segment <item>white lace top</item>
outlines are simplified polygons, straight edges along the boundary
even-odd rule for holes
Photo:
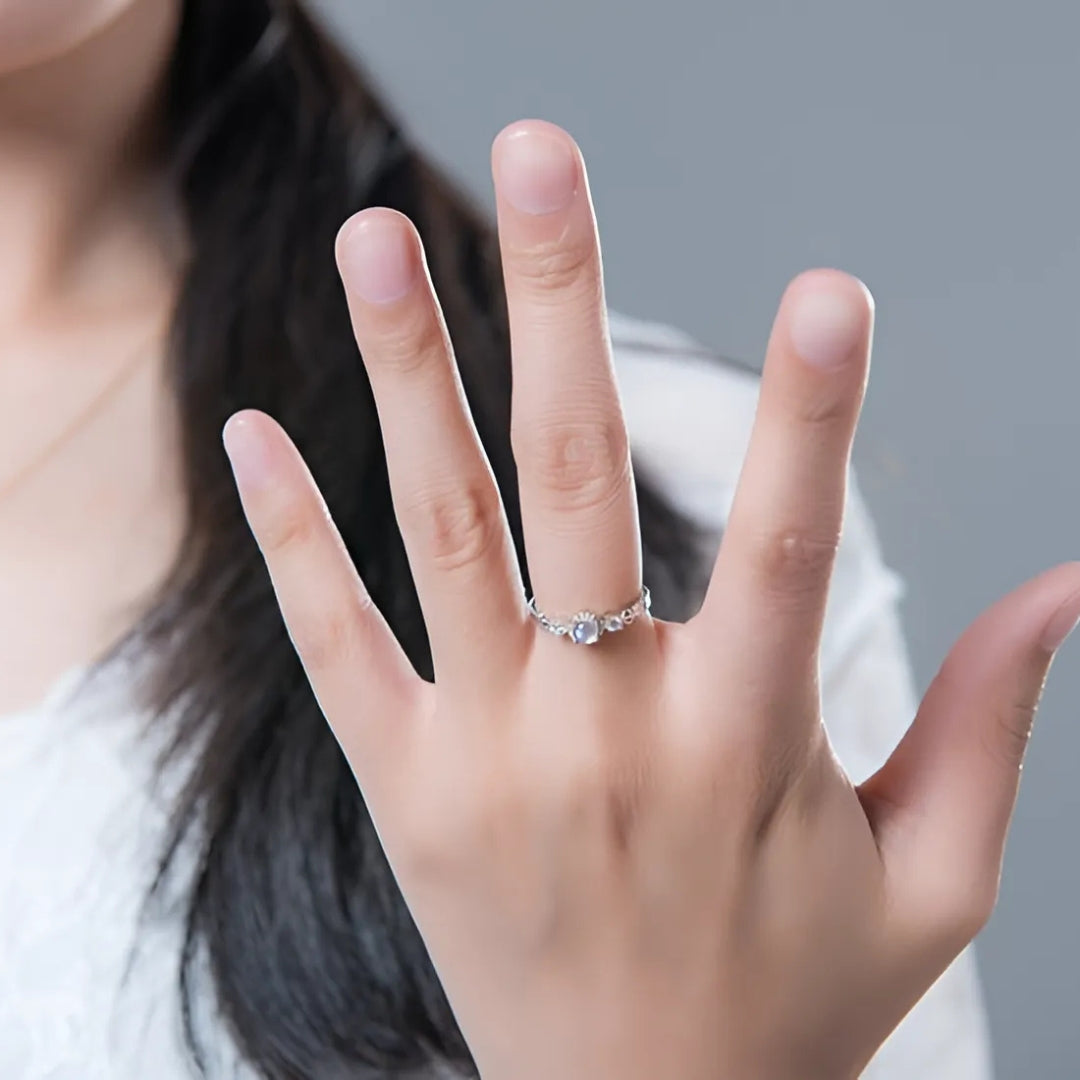
[[[88,681],[82,668],[66,671],[36,708],[0,717],[0,1079],[5,1080],[180,1080],[197,1076],[183,1051],[176,984],[180,921],[142,928],[127,980],[123,979],[134,939],[136,918],[157,850],[166,805],[149,791],[149,749],[136,739],[136,714],[129,698],[137,670],[127,661],[104,668]],[[677,504],[720,531],[728,511],[754,416],[758,378],[710,361],[669,355],[696,342],[676,329],[611,312],[611,327],[624,406],[637,459],[650,464]],[[822,654],[822,685],[826,723],[837,754],[856,783],[871,773],[890,751],[910,721],[917,705],[898,617],[903,581],[882,562],[876,536],[852,475],[846,518],[826,616]],[[990,1080],[988,1039],[973,957],[968,949],[908,1015],[863,1075],[871,1080]],[[255,1078],[237,1058],[221,1027],[219,1074]],[[208,983],[205,1006],[214,1017]]]

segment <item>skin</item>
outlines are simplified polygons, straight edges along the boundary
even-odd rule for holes
[[[172,46],[179,6],[171,0],[65,0],[0,0],[0,267],[0,714],[35,703],[67,667],[96,658],[134,622],[140,603],[173,562],[183,525],[174,410],[164,384],[164,331],[176,286],[179,258],[168,201],[142,147],[152,128],[158,85]],[[88,406],[116,380],[120,380],[86,423],[76,423]],[[34,62],[16,44],[32,36]],[[12,488],[8,481],[44,455]],[[75,430],[50,450],[50,446],[75,423]]]
[[[435,684],[419,679],[371,602],[293,443],[271,417],[251,409],[233,415],[223,433],[248,519],[265,556],[282,612],[320,705],[350,761],[397,877],[485,1080],[678,1077],[682,1080],[832,1080],[856,1076],[896,1024],[986,922],[993,908],[1026,738],[1056,646],[1080,614],[1080,562],[1049,569],[983,611],[950,651],[899,747],[878,773],[856,789],[831,751],[822,721],[817,669],[826,598],[841,525],[847,467],[869,369],[874,303],[862,282],[834,268],[803,272],[785,290],[768,343],[757,417],[703,608],[685,625],[646,618],[590,648],[545,633],[527,612],[498,494],[468,414],[415,227],[399,212],[375,206],[349,220],[338,239],[338,262],[384,430],[393,496],[434,649]],[[639,589],[641,566],[636,506],[605,321],[601,257],[583,157],[567,132],[538,119],[510,124],[491,153],[513,343],[513,431],[529,564],[542,611],[621,609]],[[515,197],[550,207],[561,184],[570,202],[537,216],[517,209]]]
[[[133,0],[12,0],[0,0],[0,74],[22,71],[46,64],[77,49],[87,41],[97,36],[133,5]]]
[[[767,1080],[851,1077],[991,914],[1027,735],[1056,646],[1080,612],[1080,563],[1050,568],[982,612],[946,657],[901,745],[877,775],[855,789],[831,752],[821,719],[817,666],[826,595],[842,521],[846,469],[867,380],[875,308],[864,284],[834,268],[801,273],[785,290],[767,346],[759,409],[725,537],[701,611],[682,626],[647,617],[587,648],[547,634],[528,615],[498,495],[468,414],[416,229],[401,214],[376,206],[344,223],[337,258],[383,425],[394,500],[435,653],[436,683],[417,677],[364,590],[295,445],[269,415],[241,410],[222,432],[242,502],[312,688],[347,757],[485,1080],[594,1077]],[[167,202],[138,150],[174,28],[174,3],[0,0],[0,326],[0,485],[86,405],[162,327],[177,281]],[[540,119],[512,123],[494,140],[492,163],[513,341],[513,429],[530,569],[542,610],[621,609],[642,584],[637,512],[605,321],[601,258],[584,160],[568,133]],[[33,698],[67,662],[87,660],[118,629],[117,616],[172,560],[179,500],[169,403],[160,385],[160,354],[151,350],[107,406],[0,504],[0,710]]]

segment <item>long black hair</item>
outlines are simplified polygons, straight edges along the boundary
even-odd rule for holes
[[[154,660],[139,692],[152,726],[169,731],[158,774],[184,762],[145,915],[177,885],[185,941],[177,978],[187,1043],[200,1070],[207,1066],[204,998],[209,986],[219,1023],[256,1073],[277,1080],[434,1075],[439,1062],[465,1076],[476,1076],[472,1059],[384,855],[349,767],[324,721],[283,624],[263,561],[243,517],[220,435],[224,420],[242,406],[263,409],[282,423],[309,464],[367,587],[421,676],[433,679],[427,638],[391,501],[373,398],[350,326],[333,255],[335,234],[347,216],[369,205],[391,206],[408,215],[422,236],[475,421],[501,490],[528,587],[509,431],[510,374],[507,314],[495,228],[473,202],[406,140],[399,121],[295,0],[185,0],[164,103],[163,151],[188,239],[167,368],[179,411],[188,523],[180,557],[136,624],[103,661],[136,644]],[[645,570],[659,618],[681,620],[693,613],[704,591],[701,534],[665,498],[635,460]]]

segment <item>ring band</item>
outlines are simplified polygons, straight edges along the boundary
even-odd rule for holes
[[[651,596],[648,588],[643,586],[639,596],[628,606],[616,611],[602,614],[584,610],[567,619],[552,618],[537,609],[535,596],[528,599],[528,610],[546,631],[559,636],[568,636],[573,643],[590,645],[596,643],[603,634],[621,630],[634,621],[644,616],[651,606]]]

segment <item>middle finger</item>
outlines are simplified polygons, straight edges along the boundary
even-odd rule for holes
[[[641,558],[637,508],[626,429],[617,389],[608,330],[599,241],[583,158],[570,136],[554,124],[532,119],[508,126],[494,142],[492,160],[513,359],[512,439],[518,471],[522,516],[530,578],[541,611],[563,617],[582,609],[605,613],[630,605],[641,588]]]

